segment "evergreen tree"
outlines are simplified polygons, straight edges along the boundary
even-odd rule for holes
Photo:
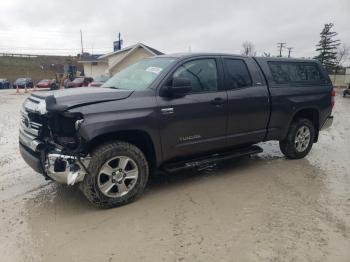
[[[325,24],[323,29],[321,33],[320,34],[321,39],[317,45],[317,49],[315,50],[319,52],[319,54],[314,58],[320,61],[326,68],[330,74],[335,67],[336,65],[337,52],[337,48],[340,43],[340,40],[336,39],[333,38],[337,36],[337,32],[332,31],[333,23],[327,23],[329,24]]]

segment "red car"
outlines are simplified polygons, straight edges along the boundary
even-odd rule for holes
[[[93,78],[89,77],[77,77],[79,78],[75,78],[72,82],[68,82],[67,84],[67,88],[84,87],[90,86],[89,85],[92,81],[93,83]]]
[[[94,78],[94,81],[89,84],[89,86],[94,87],[99,87],[103,85],[109,78],[108,76],[101,76]]]
[[[37,88],[50,88],[51,86],[52,80],[46,79],[39,81],[36,85]]]

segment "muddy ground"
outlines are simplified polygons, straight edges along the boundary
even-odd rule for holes
[[[130,205],[108,210],[99,210],[90,205],[76,188],[68,187],[46,181],[27,166],[18,154],[18,140],[19,108],[26,95],[15,95],[13,90],[0,91],[0,261],[196,261],[350,261],[350,98],[344,99],[338,94],[334,111],[335,121],[333,127],[321,134],[320,139],[307,158],[300,160],[286,160],[281,154],[276,142],[263,143],[264,152],[255,157],[233,161],[196,172],[186,172],[152,178],[143,197]]]

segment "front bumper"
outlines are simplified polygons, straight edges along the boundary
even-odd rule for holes
[[[48,176],[58,183],[70,185],[74,185],[75,183],[82,182],[84,178],[87,173],[86,168],[90,161],[90,157],[81,158],[79,162],[76,157],[68,155],[64,155],[58,152],[52,152],[47,154],[45,164],[45,170]]]
[[[63,152],[65,150],[54,143],[41,138],[46,119],[38,118],[46,113],[46,101],[32,96],[26,100],[21,110],[21,119],[19,133],[19,147],[21,155],[27,164],[37,172],[42,174],[46,177],[48,177],[57,182],[64,184],[72,185],[83,180],[87,171],[85,167],[88,166],[90,158],[87,156],[83,157],[82,155],[77,156],[76,153],[69,153],[73,155],[68,155]],[[32,115],[36,113],[36,117]]]
[[[20,142],[19,147],[21,155],[25,162],[33,169],[37,172],[46,176],[57,182],[62,184],[73,185],[76,183],[83,181],[84,178],[87,172],[86,169],[90,161],[90,157],[85,157],[80,159],[80,162],[76,157],[69,155],[64,155],[58,151],[54,150],[50,152],[45,154],[45,159],[46,160],[42,161],[40,156],[42,152],[35,152]]]
[[[43,174],[45,174],[44,173],[40,159],[40,156],[36,154],[26,147],[24,146],[20,143],[19,146],[20,153],[25,162],[33,169],[37,172]]]
[[[332,116],[328,116],[326,120],[321,128],[321,130],[323,130],[328,129],[331,125],[332,127],[334,117]]]

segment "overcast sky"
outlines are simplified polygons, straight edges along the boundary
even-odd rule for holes
[[[121,31],[125,46],[141,42],[167,53],[193,51],[191,52],[207,51],[240,53],[242,41],[250,41],[255,45],[258,56],[265,52],[269,52],[273,55],[277,55],[277,43],[282,41],[294,48],[292,56],[297,57],[311,57],[315,55],[315,46],[319,39],[319,34],[325,23],[331,22],[335,24],[334,30],[339,33],[338,37],[341,41],[350,45],[350,0],[295,0],[291,1],[275,0],[207,0],[192,1],[188,0],[151,0],[145,1],[111,0],[0,0],[0,52],[6,51],[19,53],[52,54],[76,54],[80,52],[80,40],[79,29],[83,30],[84,48],[86,52],[103,53],[110,52],[112,48],[112,42],[117,39],[118,32]]]

